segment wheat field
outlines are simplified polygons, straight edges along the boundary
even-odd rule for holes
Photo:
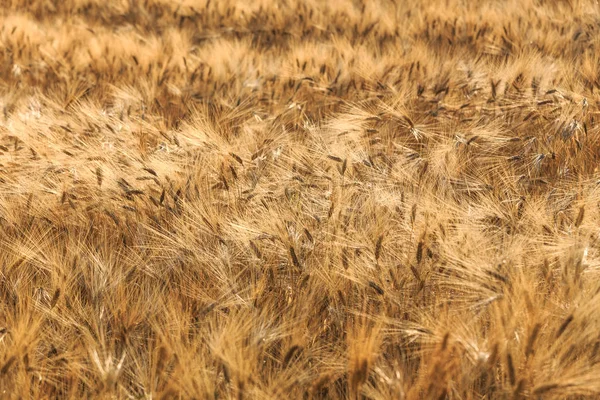
[[[0,0],[0,398],[71,399],[581,399],[600,398],[600,5],[595,1],[337,0],[197,0]]]

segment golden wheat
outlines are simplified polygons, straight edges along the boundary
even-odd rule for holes
[[[453,399],[596,398],[600,396],[600,124],[600,7],[592,0],[415,1],[377,0],[203,1],[1,0],[0,17],[0,398],[210,398]]]

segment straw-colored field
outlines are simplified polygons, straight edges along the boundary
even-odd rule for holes
[[[443,1],[341,0],[333,1],[1,0],[0,13],[0,398],[289,399],[579,399],[600,397],[600,5],[595,1]]]

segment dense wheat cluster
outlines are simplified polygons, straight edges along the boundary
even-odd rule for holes
[[[600,12],[597,1],[517,1],[267,0],[241,1],[1,0],[0,17],[0,394],[1,398],[342,399],[447,399],[592,398],[600,395]]]

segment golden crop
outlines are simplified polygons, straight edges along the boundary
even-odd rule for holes
[[[578,399],[600,397],[600,6],[593,0],[402,1],[398,0],[180,0],[0,0],[0,398],[293,399]]]

